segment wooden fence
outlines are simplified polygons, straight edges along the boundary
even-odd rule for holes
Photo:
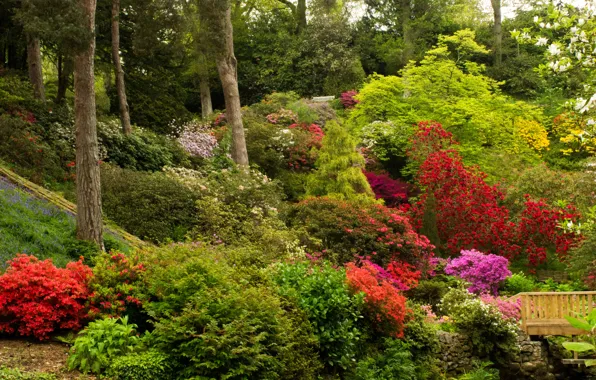
[[[519,293],[522,301],[521,308],[521,315],[522,329],[529,335],[584,335],[589,333],[586,331],[572,327],[565,318],[565,316],[579,317],[581,319],[593,310],[596,299],[596,292],[532,292],[528,293]]]

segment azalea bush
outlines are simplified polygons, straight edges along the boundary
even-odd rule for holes
[[[323,197],[318,197],[305,200],[293,206],[285,216],[289,225],[300,233],[303,241],[310,252],[322,252],[323,256],[337,263],[342,264],[349,262],[360,256],[370,256],[370,261],[385,266],[394,261],[401,261],[413,264],[418,267],[425,267],[432,255],[433,247],[425,236],[419,235],[414,231],[407,216],[397,210],[388,208],[379,204],[365,205],[354,202],[349,202]]]
[[[477,294],[490,293],[494,295],[498,294],[498,287],[507,277],[511,276],[511,272],[508,268],[509,263],[506,258],[492,254],[487,254],[474,250],[463,250],[460,257],[452,259],[445,268],[445,274],[456,276],[470,283],[469,291]]]
[[[340,97],[341,104],[342,104],[345,109],[349,109],[354,108],[356,104],[358,104],[359,101],[354,97],[359,93],[355,90],[351,90],[349,91],[343,92]]]
[[[489,294],[483,294],[479,297],[485,304],[492,305],[496,307],[502,315],[504,319],[508,319],[517,322],[521,320],[521,298],[508,299],[506,298],[493,296]]]
[[[394,207],[407,202],[408,200],[408,191],[409,185],[401,181],[392,179],[388,174],[378,174],[371,172],[365,172],[365,175],[375,195],[376,199],[383,199],[388,207]]]
[[[9,266],[5,273],[0,276],[0,332],[7,334],[17,333],[22,336],[32,336],[40,340],[49,339],[49,335],[58,329],[80,329],[87,316],[87,310],[86,303],[90,293],[88,283],[92,276],[92,270],[80,261],[67,264],[66,268],[56,268],[50,259],[41,261],[33,256],[19,255],[9,262]]]

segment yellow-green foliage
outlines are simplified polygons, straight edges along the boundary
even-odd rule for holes
[[[374,195],[366,178],[362,172],[365,164],[364,159],[356,150],[356,141],[337,122],[331,121],[327,123],[323,145],[316,163],[317,170],[308,177],[307,184],[307,196],[327,196],[339,199],[354,200],[358,199],[367,202],[374,202]]]
[[[596,152],[596,129],[595,125],[588,125],[585,117],[572,113],[565,113],[556,117],[553,121],[553,127],[552,132],[566,147],[560,151],[565,155],[578,154],[583,154],[594,155]]]

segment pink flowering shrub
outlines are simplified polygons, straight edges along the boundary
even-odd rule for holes
[[[497,294],[498,285],[508,277],[511,276],[511,272],[508,268],[509,261],[504,257],[491,254],[487,254],[474,250],[461,250],[461,256],[451,260],[445,268],[445,274],[456,276],[470,283],[469,291],[478,294],[488,293]]]
[[[392,179],[388,174],[379,174],[371,172],[364,172],[365,175],[377,199],[383,199],[388,207],[395,207],[402,203],[406,203],[408,199],[408,185],[401,181]]]
[[[358,93],[356,90],[351,90],[345,92],[341,94],[340,100],[342,104],[345,109],[350,109],[355,107],[359,102],[358,100],[354,98]]]
[[[479,297],[484,303],[488,305],[492,305],[496,307],[502,315],[504,319],[508,319],[518,321],[521,319],[521,298],[510,299],[506,299],[502,297],[496,297],[488,294],[484,294]]]
[[[201,129],[201,126],[198,126],[191,122],[184,125],[181,133],[177,140],[184,150],[188,152],[192,156],[204,158],[209,158],[213,156],[213,153],[218,144],[217,138],[207,129]]]

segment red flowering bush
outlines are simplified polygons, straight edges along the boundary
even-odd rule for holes
[[[452,134],[444,129],[441,124],[433,121],[423,121],[418,123],[418,129],[410,141],[411,147],[407,152],[408,158],[419,166],[423,164],[432,153],[443,151],[450,149],[452,146],[457,144]]]
[[[355,292],[361,292],[365,293],[365,297],[366,311],[378,331],[383,334],[391,335],[395,337],[403,337],[403,332],[404,324],[408,311],[406,304],[406,299],[401,293],[399,289],[394,286],[392,282],[379,276],[379,270],[377,266],[367,261],[366,260],[360,268],[353,263],[348,263],[346,267],[346,274],[348,283],[351,289]]]
[[[465,167],[459,153],[453,150],[439,150],[451,144],[449,134],[440,132],[440,125],[436,124],[429,130],[429,126],[422,126],[420,136],[425,143],[416,143],[410,155],[417,157],[416,149],[421,149],[426,158],[420,167],[416,180],[426,190],[411,210],[417,228],[423,228],[424,215],[434,212],[439,237],[449,252],[456,254],[463,249],[476,249],[501,255],[511,260],[524,253],[532,266],[545,261],[547,249],[554,249],[561,259],[581,238],[576,235],[566,233],[556,226],[565,219],[576,220],[579,216],[573,207],[562,209],[549,206],[543,201],[536,202],[526,198],[524,209],[518,221],[511,220],[509,210],[501,205],[505,195],[495,186],[488,185],[485,181],[486,175],[474,167]],[[436,203],[433,210],[427,209],[428,204]],[[430,193],[434,198],[434,202],[428,202]]]
[[[324,257],[341,264],[350,262],[359,257],[370,256],[372,261],[383,266],[393,261],[403,261],[414,265],[418,268],[425,267],[432,256],[433,246],[426,237],[417,234],[406,216],[398,210],[388,208],[380,204],[364,205],[354,202],[343,201],[324,197],[317,197],[305,200],[293,206],[287,216],[289,225],[300,229],[303,234],[303,239],[311,253],[324,251]]]
[[[135,257],[129,258],[121,253],[112,253],[110,254],[103,254],[97,257],[93,271],[94,275],[90,282],[89,286],[91,293],[89,296],[90,316],[94,317],[120,317],[130,307],[140,307],[142,303],[141,299],[137,298],[138,288],[143,282],[143,275],[145,271],[145,267],[139,261],[139,257]]]
[[[50,260],[41,261],[33,256],[19,255],[9,262],[9,266],[6,272],[0,276],[0,332],[10,334],[17,332],[23,336],[33,336],[41,340],[48,339],[48,335],[58,329],[79,329],[87,315],[86,301],[89,295],[88,283],[92,275],[91,269],[81,262],[69,263],[65,269],[56,268]]]
[[[340,101],[345,109],[350,109],[355,107],[359,102],[355,97],[358,93],[356,90],[351,90],[345,92],[341,94],[340,99]]]
[[[408,201],[408,185],[401,181],[392,179],[388,174],[378,174],[371,172],[364,172],[365,175],[375,195],[376,199],[383,199],[388,207],[395,207]]]
[[[310,169],[313,168],[318,156],[318,152],[322,146],[322,140],[324,136],[324,133],[321,127],[316,124],[306,125],[308,124],[293,124],[288,127],[292,132],[292,138],[294,142],[288,149],[286,153],[289,168],[296,170]]]

